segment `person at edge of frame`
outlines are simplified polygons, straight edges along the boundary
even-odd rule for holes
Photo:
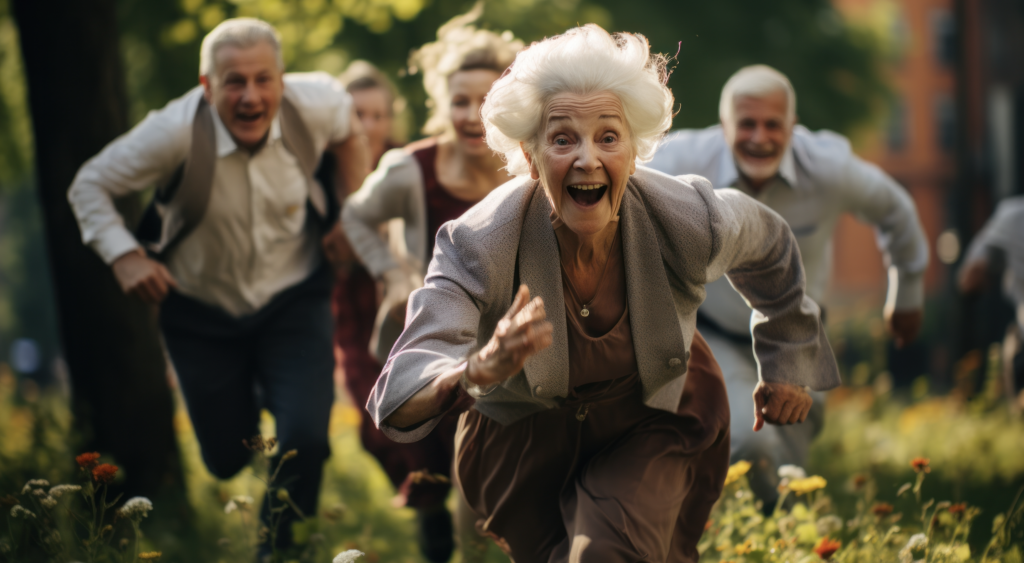
[[[367,144],[350,95],[327,73],[285,74],[278,32],[268,23],[247,17],[223,21],[204,38],[200,51],[199,86],[155,111],[80,167],[68,196],[86,243],[108,264],[125,293],[159,307],[159,325],[208,470],[219,479],[230,478],[249,463],[252,453],[242,442],[258,433],[260,409],[265,407],[274,415],[280,448],[274,462],[292,450],[277,476],[288,505],[277,525],[277,545],[261,544],[260,558],[292,545],[292,523],[315,514],[324,461],[329,457],[328,422],[334,395],[330,292],[333,282],[332,265],[342,267],[353,259],[338,220],[339,201],[362,182],[369,169]],[[136,234],[128,231],[113,199],[141,191],[156,182],[159,188]],[[312,178],[323,151],[333,152],[337,162],[335,193]],[[269,503],[263,503],[262,525],[272,526]]]

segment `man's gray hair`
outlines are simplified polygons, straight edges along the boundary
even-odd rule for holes
[[[732,75],[723,88],[721,95],[719,109],[719,117],[724,122],[731,121],[735,107],[735,99],[740,96],[761,97],[781,91],[787,95],[787,117],[790,123],[794,122],[796,118],[796,93],[788,78],[782,73],[768,65],[750,65],[742,68]]]
[[[281,49],[280,37],[276,29],[268,23],[254,18],[234,18],[223,21],[205,36],[201,44],[200,59],[200,75],[209,77],[215,70],[215,57],[220,48],[226,46],[234,46],[240,48],[249,48],[261,42],[267,42],[274,50],[279,68],[284,71],[284,64]]]

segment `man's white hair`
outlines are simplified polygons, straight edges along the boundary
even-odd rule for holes
[[[781,91],[785,93],[787,98],[787,120],[792,124],[796,118],[796,93],[788,78],[782,73],[768,65],[750,65],[742,68],[732,75],[723,88],[720,99],[719,116],[723,123],[731,123],[735,108],[735,99],[740,96],[761,97]]]
[[[215,72],[215,55],[224,46],[232,46],[245,49],[261,42],[267,42],[274,50],[279,68],[284,71],[284,62],[282,57],[280,36],[275,28],[267,22],[253,18],[234,18],[223,21],[207,34],[202,41],[200,53],[200,75],[209,76]]]
[[[536,43],[519,53],[511,67],[492,87],[481,110],[488,145],[506,159],[508,172],[517,175],[529,175],[529,167],[520,147],[521,141],[529,153],[534,151],[548,102],[556,94],[568,92],[580,95],[608,92],[616,95],[621,101],[637,158],[642,161],[650,160],[662,136],[671,127],[673,96],[667,85],[667,58],[662,55],[651,55],[647,39],[640,34],[622,33],[610,34],[595,24],[588,24]]]

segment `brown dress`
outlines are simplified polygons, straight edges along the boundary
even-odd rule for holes
[[[477,529],[499,540],[516,563],[614,562],[697,562],[696,546],[708,516],[723,487],[729,459],[729,409],[721,371],[702,336],[694,335],[686,383],[676,414],[644,406],[630,330],[621,244],[617,239],[593,301],[582,303],[563,270],[570,362],[571,392],[560,408],[544,411],[504,427],[473,409],[461,415],[456,441],[456,482],[478,516]],[[586,303],[588,316],[579,314]]]

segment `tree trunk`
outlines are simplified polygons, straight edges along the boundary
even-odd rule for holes
[[[45,222],[49,255],[57,299],[63,349],[70,369],[76,428],[84,434],[86,448],[112,454],[125,473],[127,493],[155,495],[162,484],[181,483],[181,470],[172,426],[173,406],[153,309],[122,294],[109,268],[83,242],[66,194],[79,167],[127,128],[127,105],[114,0],[13,0],[13,10],[19,29],[33,124],[39,192]],[[129,224],[141,213],[136,197],[118,203]]]

